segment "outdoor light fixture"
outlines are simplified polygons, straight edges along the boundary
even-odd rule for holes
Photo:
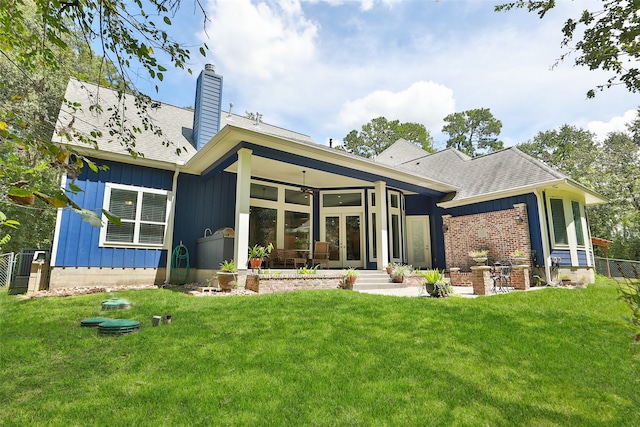
[[[449,230],[449,226],[447,224],[443,224],[442,228],[443,232],[447,232]]]
[[[518,224],[522,224],[524,221],[524,220],[520,214],[517,214],[515,218],[515,219]]]

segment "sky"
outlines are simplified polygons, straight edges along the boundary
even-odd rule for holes
[[[337,144],[350,132],[377,117],[423,124],[432,135],[435,149],[445,149],[447,136],[441,132],[444,117],[451,113],[487,107],[503,125],[500,137],[507,147],[530,140],[539,132],[556,129],[566,124],[589,130],[602,139],[611,131],[622,130],[635,116],[640,100],[621,86],[597,93],[595,99],[587,99],[585,92],[607,81],[608,73],[573,66],[573,58],[552,67],[563,53],[561,28],[568,17],[577,17],[582,9],[602,2],[589,0],[558,0],[558,6],[543,19],[525,10],[494,12],[496,0],[202,0],[208,19],[205,26],[202,14],[189,1],[183,0],[181,9],[173,19],[171,35],[178,41],[192,47],[191,75],[180,69],[169,69],[156,94],[151,83],[142,76],[134,83],[155,99],[178,106],[193,106],[197,76],[207,62],[215,65],[216,73],[223,76],[223,108],[226,112],[233,102],[233,113],[260,112],[267,123],[309,135],[318,143],[327,144],[330,138]],[[195,52],[202,42],[209,48],[206,59]]]

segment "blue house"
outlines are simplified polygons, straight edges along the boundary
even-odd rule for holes
[[[94,172],[86,168],[73,182],[83,190],[73,198],[83,208],[99,211],[104,208],[123,219],[120,227],[105,220],[101,228],[92,227],[67,209],[59,209],[52,252],[50,287],[96,286],[169,282],[178,254],[183,267],[188,253],[191,282],[211,278],[222,259],[234,259],[241,269],[247,265],[247,247],[272,241],[279,251],[291,251],[312,257],[316,240],[330,243],[329,268],[381,269],[391,262],[409,263],[420,268],[467,269],[473,264],[467,252],[481,248],[488,249],[491,260],[509,259],[515,250],[525,251],[527,264],[548,281],[555,281],[560,270],[593,281],[593,252],[584,207],[606,202],[594,192],[514,148],[473,159],[452,148],[431,154],[402,139],[372,160],[314,142],[309,136],[221,110],[223,79],[208,65],[197,80],[194,110],[154,102],[146,113],[150,122],[160,126],[162,135],[146,129],[136,135],[134,150],[144,155],[131,156],[131,148],[109,140],[108,114],[88,108],[92,105],[110,106],[119,102],[115,92],[76,80],[70,80],[65,98],[83,105],[77,112],[61,108],[55,142],[71,144],[78,153],[109,169]],[[79,132],[101,131],[104,136],[98,139],[98,150],[64,134],[70,123]],[[120,101],[131,114],[126,123],[142,128],[132,98]],[[64,187],[72,177],[63,178]]]

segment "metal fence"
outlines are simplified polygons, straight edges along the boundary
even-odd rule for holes
[[[597,257],[595,257],[595,268],[597,273],[608,277],[627,278],[640,278],[640,261],[626,260]]]
[[[14,252],[10,253],[0,254],[0,287],[6,286],[10,285],[15,264],[16,258]]]

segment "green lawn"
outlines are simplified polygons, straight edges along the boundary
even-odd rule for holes
[[[597,284],[581,290],[549,289],[473,299],[396,298],[345,291],[306,291],[245,297],[195,298],[170,290],[126,291],[115,294],[134,303],[128,311],[101,311],[101,301],[111,296],[106,294],[21,300],[0,290],[0,426],[31,426],[322,425],[395,426],[414,425],[505,426],[640,426],[640,358],[631,354],[626,324],[622,317],[628,314],[613,285]],[[91,317],[133,318],[143,323],[139,332],[123,337],[98,336],[96,329],[80,327],[80,320]],[[173,324],[151,327],[152,315],[172,313]]]

